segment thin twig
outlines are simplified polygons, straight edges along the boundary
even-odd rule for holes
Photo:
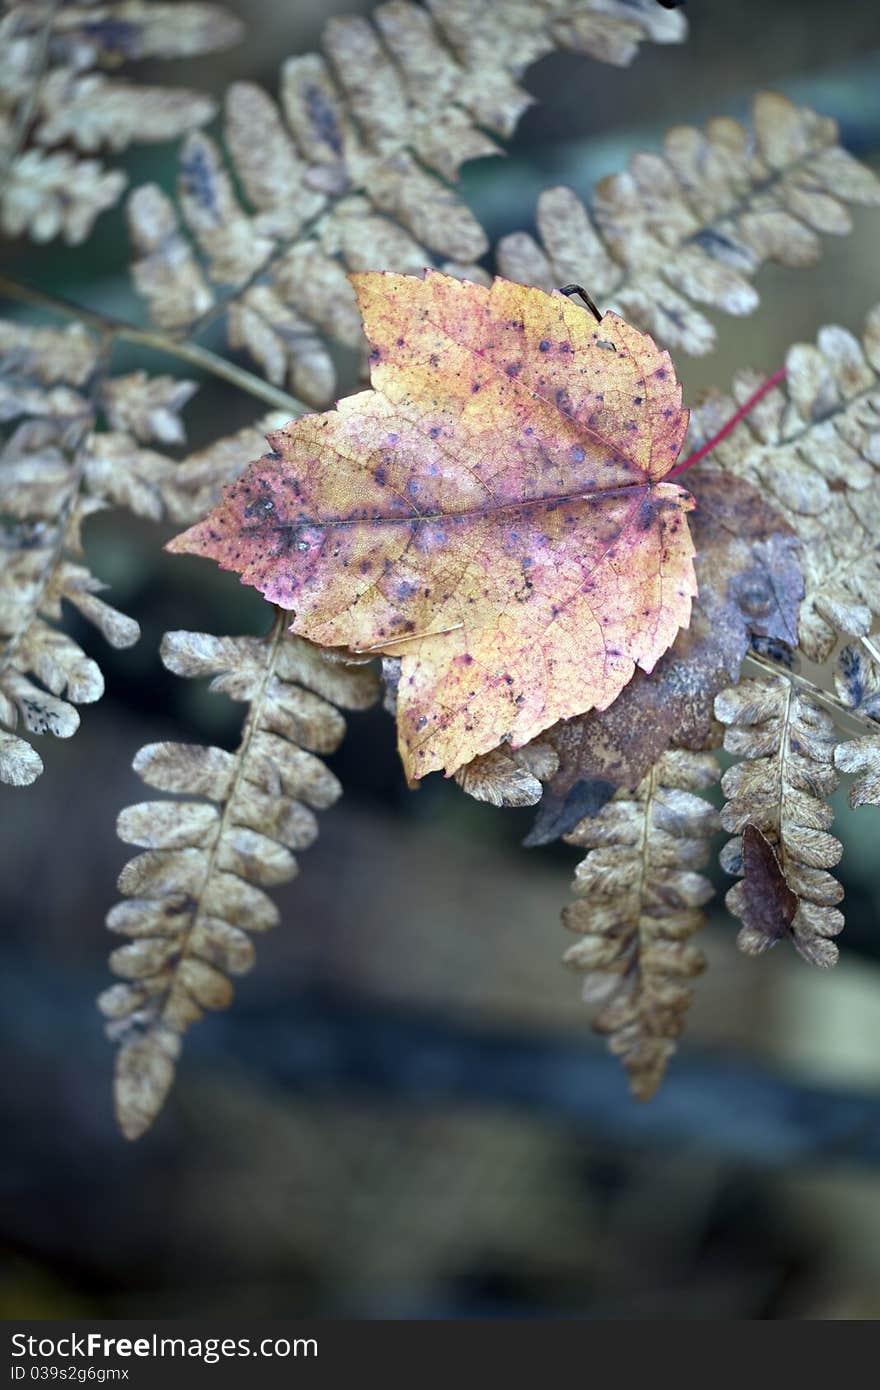
[[[880,651],[871,637],[862,636],[859,640],[874,662],[880,667]]]
[[[786,376],[786,368],[782,367],[764,382],[746,401],[716,434],[685,460],[678,464],[665,475],[664,482],[690,468],[715,449],[751,411],[761,399],[784,380]]]
[[[116,341],[133,343],[164,353],[186,362],[213,376],[229,382],[248,394],[286,412],[289,418],[308,413],[309,407],[295,397],[212,351],[188,340],[176,340],[158,331],[142,329],[97,311],[85,308],[31,286],[0,276],[0,295],[77,320]]]

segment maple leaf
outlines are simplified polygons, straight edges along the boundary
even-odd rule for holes
[[[694,592],[693,545],[684,515],[694,502],[679,485],[663,481],[679,454],[689,420],[669,355],[612,312],[598,322],[566,297],[496,279],[491,289],[428,271],[424,279],[378,271],[352,276],[370,346],[373,389],[345,399],[331,412],[303,417],[268,437],[274,451],[253,464],[206,519],[170,543],[169,549],[212,557],[295,616],[291,629],[321,645],[402,654],[397,712],[400,753],[412,779],[442,767],[448,774],[505,741],[518,748],[562,718],[611,704],[639,667],[649,672],[689,619]]]
[[[696,571],[699,589],[688,630],[681,632],[649,678],[639,672],[610,708],[564,722],[543,736],[558,754],[559,766],[544,792],[534,826],[525,841],[528,846],[544,844],[571,830],[585,815],[595,815],[618,788],[635,789],[662,752],[672,744],[698,750],[711,746],[714,695],[736,678],[753,635],[796,645],[798,612],[804,588],[799,557],[800,543],[792,528],[752,485],[734,476],[697,469],[689,477],[697,507],[691,526],[697,550]]]

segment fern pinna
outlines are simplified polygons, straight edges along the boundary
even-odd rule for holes
[[[488,7],[473,0],[389,0],[366,18],[329,20],[319,52],[287,57],[274,96],[250,81],[232,82],[219,108],[200,92],[134,82],[118,63],[205,53],[236,42],[241,25],[218,6],[154,3],[102,5],[105,24],[89,23],[86,6],[6,2],[0,28],[0,227],[6,235],[80,243],[126,188],[116,155],[134,142],[182,139],[176,192],[145,182],[126,194],[133,288],[146,320],[125,323],[2,278],[10,312],[0,325],[2,573],[0,580],[0,781],[22,788],[44,770],[34,736],[69,737],[104,687],[99,667],[64,629],[67,603],[119,648],[138,641],[138,626],[104,599],[88,562],[88,517],[121,506],[150,522],[204,531],[227,486],[261,536],[271,534],[274,492],[245,493],[270,435],[277,463],[303,416],[374,372],[350,275],[421,276],[426,267],[486,305],[504,281],[539,292],[583,283],[607,314],[564,377],[561,354],[578,310],[553,307],[561,331],[508,358],[509,400],[529,382],[567,420],[578,420],[577,372],[596,359],[592,430],[634,426],[631,447],[616,438],[612,463],[637,461],[645,402],[673,364],[652,356],[646,391],[631,386],[622,359],[649,332],[660,348],[701,356],[716,346],[714,311],[748,316],[758,305],[755,275],[766,260],[806,268],[820,256],[823,236],[850,231],[849,204],[880,205],[878,179],[840,146],[834,122],[772,93],[757,97],[749,126],[725,117],[669,131],[660,153],[642,154],[583,198],[567,187],[549,187],[538,200],[534,232],[509,230],[495,248],[454,184],[463,164],[499,153],[528,104],[527,67],[558,47],[619,66],[633,61],[642,42],[679,43],[687,32],[681,11],[646,0],[553,0]],[[680,484],[698,505],[684,520],[696,550],[691,587],[679,563],[682,611],[666,642],[629,649],[606,635],[605,661],[621,673],[612,699],[606,669],[520,739],[519,708],[534,706],[535,682],[510,680],[509,718],[494,722],[461,664],[466,724],[480,724],[482,741],[445,763],[465,793],[498,806],[536,806],[530,845],[561,838],[586,851],[563,921],[576,938],[565,956],[638,1097],[652,1095],[676,1046],[703,955],[693,941],[713,891],[706,871],[713,835],[727,831],[720,862],[737,881],[726,896],[751,955],[786,939],[812,964],[833,965],[842,922],[827,795],[847,776],[853,806],[880,801],[880,647],[871,636],[880,606],[875,524],[880,460],[880,307],[869,312],[862,340],[833,324],[791,350],[773,379],[745,371],[692,409]],[[231,998],[229,978],[252,965],[251,935],[276,923],[267,888],[288,878],[341,787],[321,760],[343,737],[342,710],[384,701],[403,727],[426,639],[464,644],[471,619],[450,612],[469,561],[461,550],[435,609],[424,593],[414,626],[341,640],[329,619],[311,641],[286,631],[314,592],[282,604],[264,638],[168,633],[161,658],[179,676],[212,675],[215,688],[248,706],[238,750],[152,742],[134,758],[145,784],[176,799],[146,801],[121,812],[119,835],[142,851],[124,868],[108,925],[127,939],[110,960],[120,980],[100,1000],[118,1045],[117,1112],[125,1135],[141,1135],[164,1104],[187,1026]],[[184,414],[198,383],[118,362],[120,346],[130,354],[157,349],[192,375],[215,375],[254,402],[250,422],[187,453]],[[430,489],[497,387],[477,372],[462,391],[454,428],[437,418],[436,475],[413,473],[406,505],[423,521],[417,490]],[[372,418],[370,479],[388,489],[374,449],[389,450],[390,408],[416,430],[408,395],[395,394],[393,353]],[[524,609],[540,591],[553,609],[552,575],[532,573],[507,531],[520,573],[509,591]],[[401,739],[413,774],[419,737],[446,708],[443,690]],[[307,500],[275,533],[309,549]],[[450,364],[430,353],[407,367],[433,388]],[[730,758],[720,812],[710,799],[722,744]],[[672,512],[645,527],[668,556]],[[574,672],[588,647],[574,628],[564,657]],[[568,467],[587,467],[590,452],[568,435]],[[414,600],[397,574],[396,614]],[[329,585],[354,558],[341,544]],[[380,302],[396,350],[394,311]],[[545,665],[563,653],[538,644]],[[602,561],[618,535],[609,521]]]

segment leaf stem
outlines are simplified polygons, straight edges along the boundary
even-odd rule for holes
[[[248,394],[286,412],[289,418],[307,413],[309,408],[297,398],[210,350],[189,340],[176,340],[158,331],[142,329],[97,311],[85,308],[31,286],[0,276],[0,295],[36,307],[40,307],[83,323],[115,341],[122,341],[140,345],[167,354],[198,368],[208,374],[226,381]]]
[[[715,449],[751,411],[761,399],[784,380],[786,376],[786,369],[783,365],[761,385],[715,435],[685,460],[679,463],[665,476],[664,482],[685,471],[700,461]]]

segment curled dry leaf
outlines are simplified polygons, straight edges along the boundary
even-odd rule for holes
[[[314,812],[331,806],[342,791],[337,780],[316,754],[331,754],[344,736],[345,723],[336,706],[363,709],[376,700],[377,684],[372,670],[331,661],[300,639],[285,634],[280,620],[266,639],[220,638],[185,631],[166,634],[161,657],[171,671],[189,677],[213,675],[212,689],[248,703],[249,711],[238,751],[173,743],[148,744],[135,756],[134,768],[148,785],[185,799],[146,802],[126,808],[119,817],[119,837],[144,850],[123,868],[118,885],[126,899],[109,913],[108,928],[130,939],[111,954],[111,969],[125,981],[106,990],[99,1001],[111,1038],[119,1044],[115,1089],[117,1117],[125,1137],[136,1139],[153,1123],[172,1085],[183,1034],[207,1009],[226,1008],[233,996],[229,976],[246,972],[255,960],[250,934],[276,926],[279,913],[264,889],[291,879],[297,871],[295,853],[309,847],[318,833]]]
[[[712,885],[700,871],[708,859],[710,838],[718,827],[718,812],[699,794],[717,782],[719,768],[712,755],[675,749],[663,754],[634,792],[620,791],[596,815],[587,817],[565,839],[589,850],[577,870],[574,886],[577,901],[564,910],[563,923],[580,938],[566,953],[566,962],[584,973],[584,1002],[601,1005],[593,1026],[608,1038],[609,1047],[627,1069],[634,1096],[648,1100],[658,1088],[684,1026],[684,1017],[692,998],[691,982],[704,969],[704,955],[689,940],[704,925],[703,907],[713,895]]]
[[[740,758],[724,775],[721,786],[726,799],[721,815],[723,828],[734,835],[722,852],[721,863],[728,873],[752,876],[751,886],[738,882],[726,895],[727,908],[744,922],[737,943],[746,954],[760,954],[785,935],[808,963],[824,966],[835,965],[839,954],[833,940],[845,922],[836,905],[844,895],[841,886],[827,870],[839,861],[843,847],[828,831],[834,815],[825,800],[840,780],[834,764],[835,734],[833,720],[783,676],[764,680],[747,680],[717,695],[714,713],[725,726],[724,749]],[[794,896],[797,905],[786,923],[791,901],[782,890],[762,842],[752,834],[748,861],[742,839],[747,826],[767,842],[787,891]],[[775,898],[773,912],[758,910],[762,882]]]
[[[210,516],[169,544],[171,550],[210,556],[296,616],[291,629],[323,645],[401,655],[397,708],[399,746],[407,774],[416,779],[439,767],[450,773],[503,742],[520,747],[561,718],[611,704],[638,666],[649,671],[688,621],[695,586],[685,490],[663,480],[677,458],[688,422],[670,358],[613,314],[597,322],[568,299],[496,280],[491,290],[428,271],[426,278],[370,273],[354,277],[369,342],[374,390],[343,400],[334,412],[300,418],[270,438],[274,451],[253,465]]]
[[[797,639],[797,616],[803,588],[797,535],[779,513],[748,483],[701,466],[687,475],[697,506],[690,523],[697,552],[695,565],[698,587],[689,629],[683,630],[649,676],[638,671],[611,707],[560,723],[543,737],[558,753],[559,769],[546,786],[536,821],[525,843],[530,846],[546,843],[569,830],[584,815],[594,814],[618,787],[635,788],[664,749],[671,745],[700,749],[713,743],[713,701],[717,692],[737,677],[751,637],[759,635],[794,646]]]
[[[739,936],[740,948],[748,954],[759,954],[791,934],[798,907],[798,896],[789,888],[773,846],[756,826],[747,823],[743,828],[741,850],[743,876],[739,894],[740,912],[744,925]]]

